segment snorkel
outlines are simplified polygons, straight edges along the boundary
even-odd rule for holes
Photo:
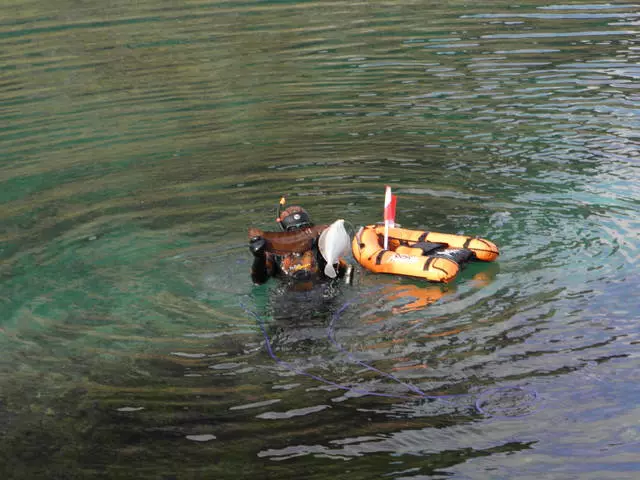
[[[276,220],[282,230],[284,231],[286,230],[283,224],[282,223],[281,215],[282,211],[283,208],[286,203],[286,197],[283,195],[280,199],[280,200],[277,207],[277,216]]]

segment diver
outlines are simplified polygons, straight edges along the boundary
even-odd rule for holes
[[[252,281],[256,284],[263,284],[271,277],[280,278],[303,289],[316,283],[331,280],[324,273],[326,262],[319,249],[318,241],[324,228],[315,226],[306,210],[299,206],[290,206],[282,210],[286,200],[282,197],[279,204],[277,221],[282,231],[288,233],[290,238],[294,239],[297,231],[304,236],[307,248],[303,251],[291,251],[269,252],[267,246],[267,240],[259,234],[252,236],[249,241],[249,248],[254,258],[251,270]],[[336,271],[338,278],[344,279],[346,283],[350,283],[352,274],[352,267],[340,257]]]

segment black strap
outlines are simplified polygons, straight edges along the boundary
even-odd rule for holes
[[[428,236],[430,232],[423,232],[419,237],[417,240],[417,242],[422,242],[426,241],[426,237]]]
[[[413,248],[418,248],[422,250],[422,255],[427,255],[432,253],[437,250],[448,247],[446,243],[424,242],[418,242],[412,245]]]

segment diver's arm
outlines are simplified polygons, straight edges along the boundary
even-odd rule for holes
[[[252,281],[256,284],[262,284],[266,282],[272,275],[273,268],[272,267],[272,261],[265,256],[263,257],[257,257],[255,258],[251,268],[251,275]]]
[[[265,251],[266,247],[266,242],[264,238],[260,237],[253,237],[249,243],[249,248],[254,257],[254,260],[251,269],[251,275],[252,281],[256,284],[264,284],[273,274],[273,261],[270,254]]]
[[[347,272],[350,266],[344,259],[340,258],[338,263],[338,267],[336,269],[338,277],[342,278]]]

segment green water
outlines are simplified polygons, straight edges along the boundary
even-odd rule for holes
[[[640,173],[638,169],[640,54],[638,5],[632,3],[388,2],[18,1],[4,0],[0,22],[0,471],[4,479],[133,478],[309,478],[638,479],[637,453],[640,442],[638,327]],[[318,223],[344,218],[354,227],[381,220],[385,184],[398,195],[397,219],[404,227],[483,236],[498,244],[502,253],[496,265],[471,265],[448,287],[357,271],[354,286],[338,288],[331,297],[282,295],[275,282],[255,288],[249,278],[248,226],[274,230],[275,205],[282,193],[307,208]],[[445,401],[419,397],[411,387],[430,395],[457,395]]]

